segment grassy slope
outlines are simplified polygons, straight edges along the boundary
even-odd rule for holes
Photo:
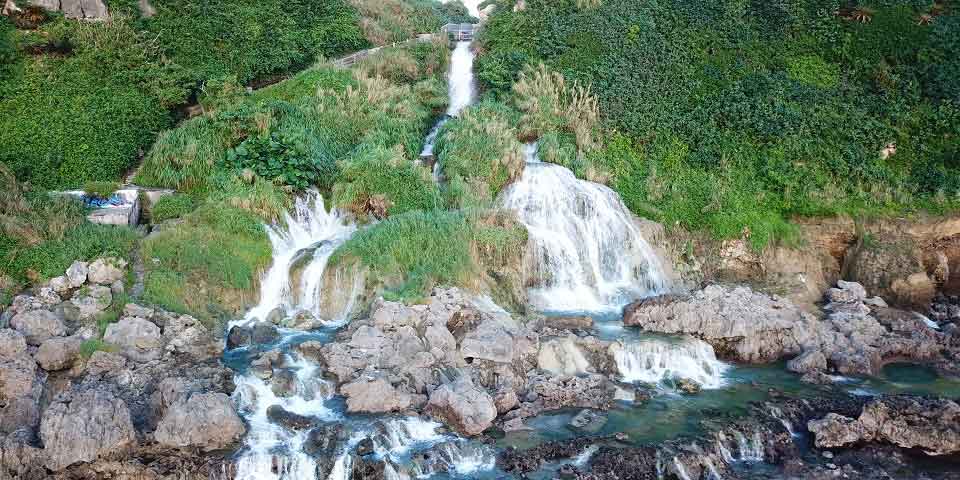
[[[842,8],[839,17],[832,1],[792,0],[787,2],[602,0],[596,8],[577,8],[574,1],[529,0],[522,11],[514,12],[510,1],[499,2],[498,12],[485,28],[477,73],[491,94],[513,102],[511,86],[524,66],[543,62],[568,79],[586,83],[598,98],[605,132],[602,148],[589,154],[587,159],[635,212],[666,222],[707,229],[719,237],[733,237],[747,232],[757,248],[792,233],[788,220],[792,215],[822,215],[838,213],[897,213],[920,209],[947,211],[960,205],[960,57],[950,53],[960,45],[960,17],[955,8],[936,11],[931,25],[920,24],[920,15],[932,12],[926,3],[887,1],[866,2],[867,23],[850,20],[859,13]],[[886,160],[880,157],[880,150],[894,142],[898,152]]]

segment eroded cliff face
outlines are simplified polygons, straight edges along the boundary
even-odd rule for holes
[[[665,234],[654,238],[658,250],[673,262],[674,268],[687,284],[694,285],[703,282],[741,282],[783,296],[810,311],[815,311],[824,291],[841,279],[863,284],[870,296],[881,296],[893,305],[921,310],[927,307],[936,293],[954,294],[960,291],[960,216],[946,217],[919,217],[907,219],[884,219],[856,221],[848,217],[797,220],[801,238],[796,246],[774,245],[759,253],[750,247],[748,233],[739,239],[719,241],[673,228],[666,229]]]

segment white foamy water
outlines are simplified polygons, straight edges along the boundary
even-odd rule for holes
[[[271,422],[267,415],[268,408],[277,404],[290,412],[327,421],[335,420],[340,416],[324,405],[333,388],[325,388],[326,382],[320,378],[316,366],[301,359],[290,359],[289,365],[296,370],[295,396],[287,397],[278,397],[269,384],[254,375],[237,375],[234,380],[236,385],[234,400],[249,425],[242,452],[237,462],[236,480],[315,480],[317,461],[302,451],[307,432],[291,431]]]
[[[521,178],[504,191],[499,200],[501,207],[514,211],[529,233],[527,272],[530,301],[536,309],[548,311],[613,311],[635,299],[665,290],[667,283],[659,260],[635,224],[632,216],[617,194],[604,185],[577,179],[571,171],[558,165],[540,162],[536,155],[536,145],[527,145],[527,164]]]
[[[709,344],[697,339],[684,339],[680,341],[673,341],[651,338],[652,339],[623,340],[620,347],[615,350],[614,355],[618,370],[623,380],[629,382],[640,382],[656,384],[666,380],[688,379],[696,382],[704,389],[720,388],[724,383],[723,373],[730,367],[717,359],[713,349]]]
[[[234,323],[246,323],[265,320],[271,312],[281,307],[288,313],[297,310],[307,310],[319,318],[323,275],[330,256],[336,248],[349,238],[356,229],[355,225],[347,221],[337,210],[327,211],[321,195],[316,192],[311,192],[296,199],[292,214],[286,213],[282,224],[266,227],[273,251],[273,261],[270,268],[261,280],[261,292],[259,304],[249,311],[243,320]],[[305,255],[311,256],[301,278],[300,298],[293,298],[290,277],[291,267]],[[355,297],[358,287],[355,279],[347,288],[352,288],[351,298]],[[342,322],[343,318],[326,319],[332,323]]]
[[[450,60],[450,69],[448,75],[449,104],[447,112],[449,116],[457,116],[465,108],[473,103],[476,90],[473,72],[474,53],[471,49],[471,43],[467,41],[459,41],[455,47]]]

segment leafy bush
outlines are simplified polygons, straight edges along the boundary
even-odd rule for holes
[[[184,194],[174,194],[161,197],[152,207],[150,212],[152,223],[159,223],[169,219],[180,218],[194,210],[196,206],[195,202],[191,196]]]
[[[46,26],[38,38],[71,46],[68,54],[40,53],[36,57],[25,59],[9,80],[0,96],[0,161],[10,166],[19,178],[46,188],[67,188],[80,186],[84,181],[119,178],[151,142],[156,133],[170,124],[168,108],[186,99],[187,90],[183,86],[183,71],[162,58],[157,43],[143,38],[127,18],[118,17],[106,22],[80,23],[61,19]]]
[[[295,139],[281,132],[274,131],[266,135],[249,137],[236,147],[226,152],[225,166],[244,175],[250,172],[279,185],[287,186],[296,191],[302,191],[310,186],[318,184],[323,176],[332,174],[331,165],[324,165],[322,159],[310,155]]]

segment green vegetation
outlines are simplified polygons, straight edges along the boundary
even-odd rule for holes
[[[369,269],[372,277],[385,287],[387,297],[409,301],[425,296],[434,285],[475,286],[485,269],[507,263],[506,259],[515,260],[521,256],[526,240],[526,231],[508,218],[492,215],[484,215],[450,211],[412,211],[386,220],[369,229],[361,230],[336,251],[330,261],[333,266],[354,261]]]
[[[86,195],[97,198],[106,199],[113,195],[119,188],[119,183],[106,181],[88,181],[83,184],[82,190]]]
[[[151,236],[143,242],[142,252],[147,268],[145,282],[144,300],[170,310],[203,318],[218,318],[226,313],[234,314],[256,299],[250,292],[254,292],[258,273],[268,265],[271,258],[271,251],[261,218],[245,210],[219,202],[210,201],[185,217],[184,223]]]
[[[416,165],[403,154],[402,148],[386,149],[382,147],[364,148],[364,149],[344,163],[338,183],[333,188],[334,203],[340,208],[351,211],[362,218],[369,214],[378,216],[395,215],[414,210],[433,210],[439,206],[439,192],[428,171]],[[379,211],[382,207],[386,207],[386,215]]]
[[[99,339],[88,339],[81,344],[80,353],[83,358],[90,358],[95,352],[99,351],[112,352],[116,350],[116,347]]]
[[[960,88],[960,57],[950,53],[960,45],[960,14],[939,4],[893,1],[869,1],[870,21],[855,21],[856,11],[822,0],[790,0],[786,2],[686,1],[637,2],[626,0],[593,2],[530,0],[517,12],[509,0],[497,2],[497,11],[482,33],[477,73],[492,96],[524,112],[520,125],[524,137],[540,137],[543,159],[570,166],[579,176],[609,183],[635,212],[669,224],[707,230],[719,237],[747,236],[758,249],[793,232],[788,219],[797,215],[829,215],[843,212],[888,214],[927,209],[938,213],[960,207]]]
[[[9,170],[0,163],[0,277],[7,277],[8,285],[2,285],[8,294],[28,282],[42,281],[63,274],[74,260],[89,260],[101,256],[114,256],[125,257],[133,248],[137,236],[130,228],[96,225],[85,222],[85,210],[81,203],[70,197],[55,196],[32,190],[17,181]]]
[[[153,0],[156,15],[142,19],[135,2],[114,2],[111,19],[103,22],[77,22],[53,14],[18,22],[24,30],[18,31],[6,17],[0,19],[0,161],[12,169],[19,179],[47,189],[77,188],[87,181],[119,179],[150,147],[158,133],[172,126],[174,109],[196,96],[204,108],[221,106],[225,100],[242,92],[244,85],[272,81],[291,71],[302,69],[323,58],[345,54],[379,43],[410,39],[421,27],[429,31],[442,24],[440,15],[449,9],[427,0],[391,0],[393,10],[380,6],[363,15],[347,0],[310,1],[251,0]],[[363,30],[394,31],[389,40],[367,39]],[[416,21],[417,27],[395,29],[386,25]],[[341,85],[342,74],[332,82]]]
[[[159,223],[169,219],[180,218],[191,212],[196,208],[196,204],[194,200],[191,196],[184,194],[174,194],[161,197],[151,209],[151,223]]]

